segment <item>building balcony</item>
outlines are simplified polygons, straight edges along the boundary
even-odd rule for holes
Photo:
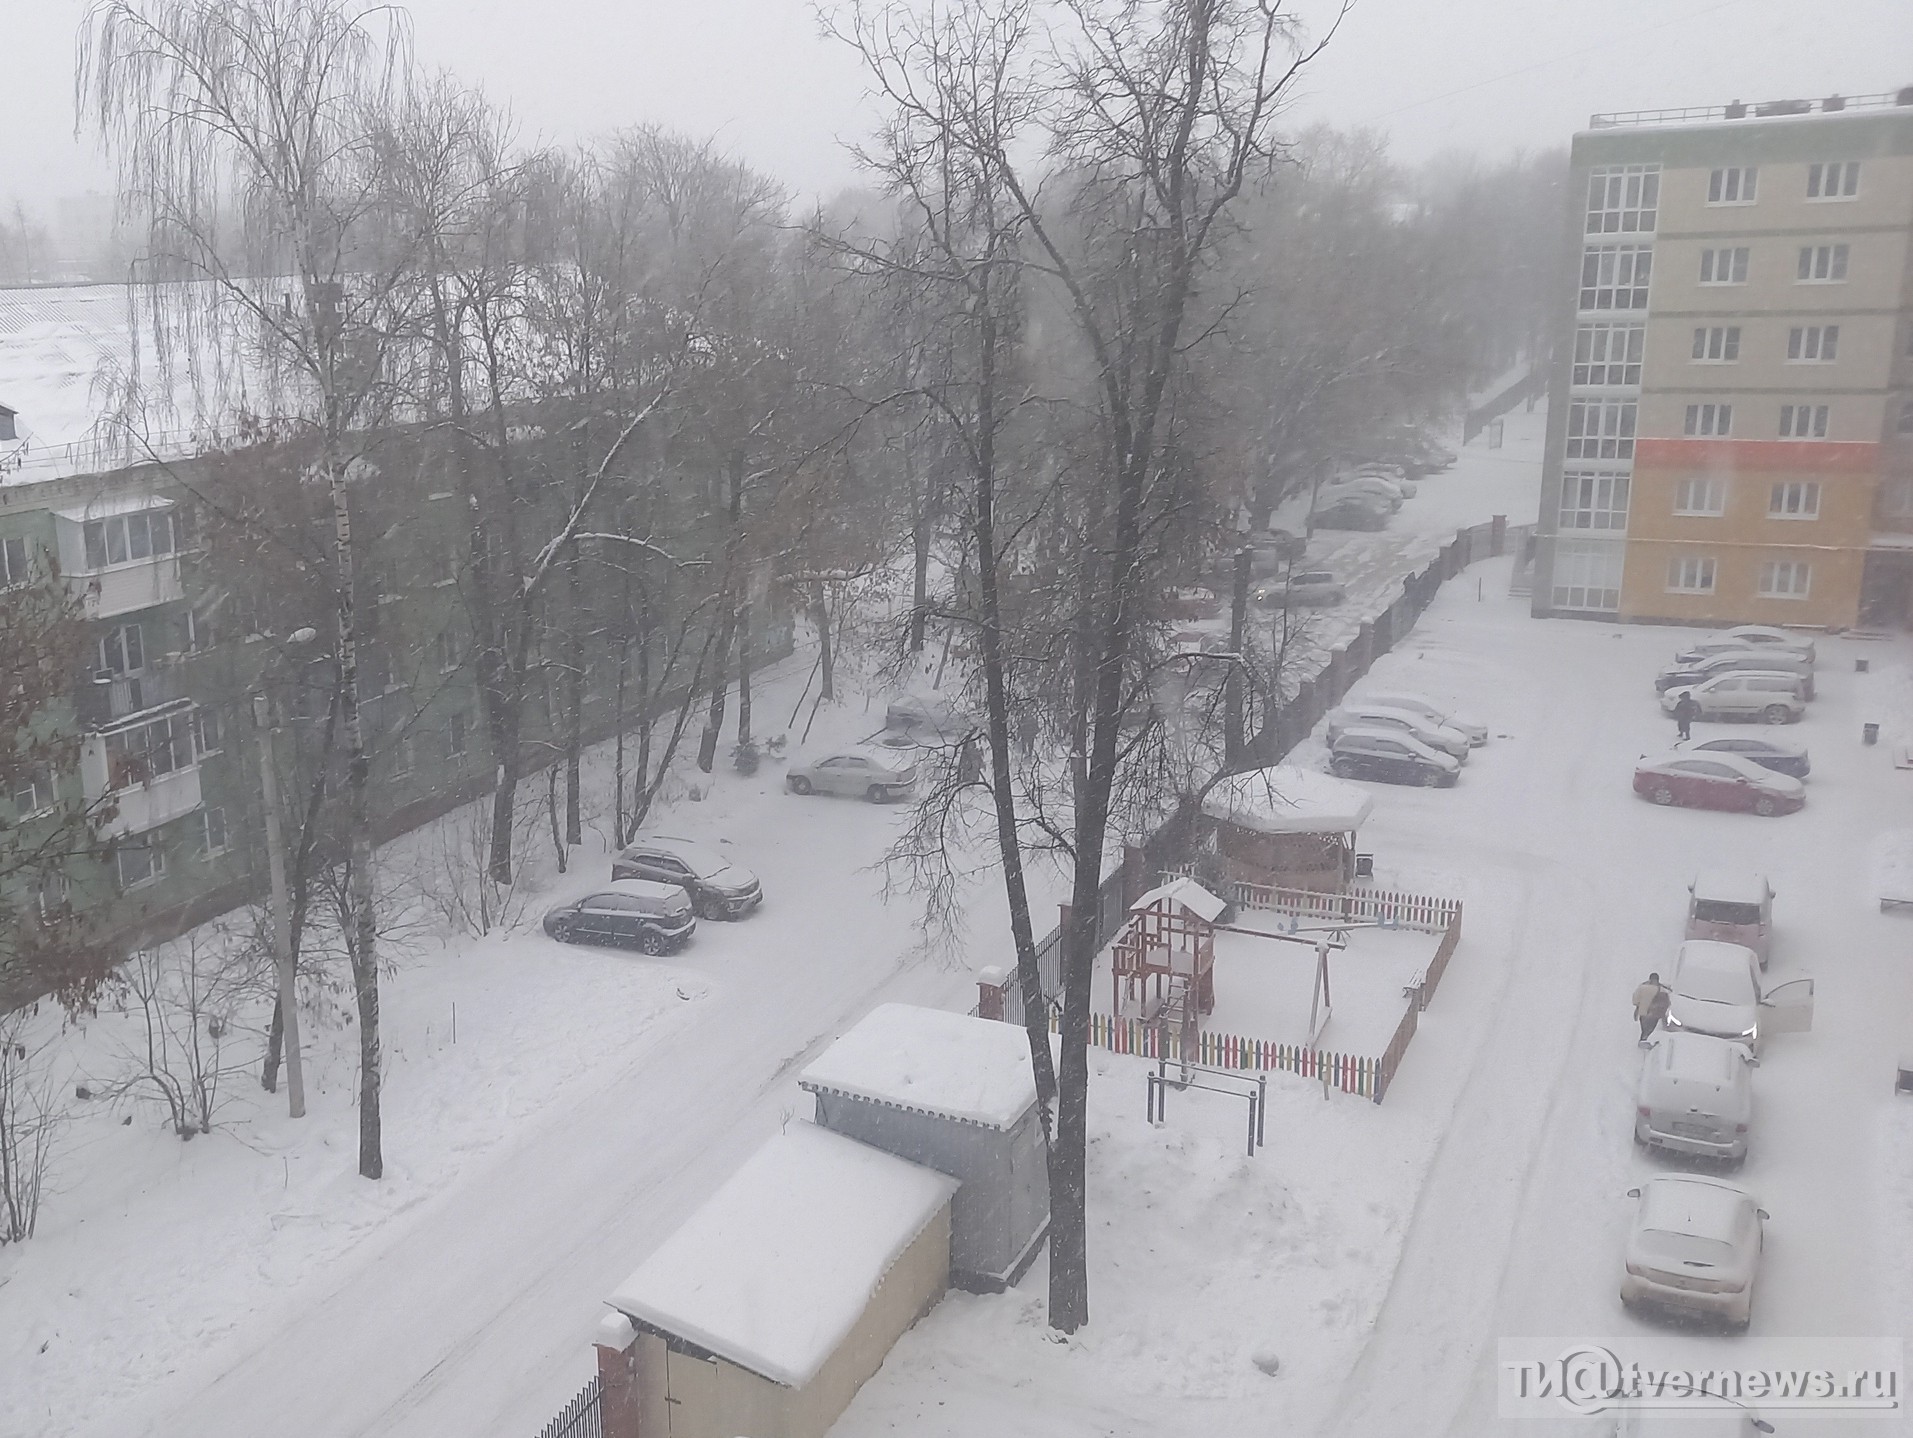
[[[149,667],[137,676],[116,676],[103,671],[83,681],[76,695],[75,708],[80,724],[87,729],[101,729],[149,709],[161,708],[183,697],[177,673],[169,666]]]
[[[69,572],[65,578],[70,590],[79,598],[87,618],[103,620],[180,600],[183,596],[178,557],[168,556],[133,562],[94,571]]]
[[[115,791],[111,797],[116,809],[114,817],[100,827],[101,836],[108,839],[147,832],[175,819],[196,811],[203,805],[199,769],[195,765]],[[89,784],[88,798],[91,803],[104,796],[95,796]]]
[[[102,838],[144,833],[202,807],[200,776],[191,733],[194,704],[188,699],[179,699],[122,717],[83,736],[80,767],[83,792],[89,807],[110,799],[117,811],[101,828]]]

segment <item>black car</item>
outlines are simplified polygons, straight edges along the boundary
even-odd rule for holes
[[[708,918],[737,919],[762,902],[762,890],[757,876],[714,849],[693,841],[665,836],[651,836],[634,841],[612,861],[613,880],[638,879],[674,886],[689,896],[696,913]]]
[[[1434,787],[1452,787],[1458,780],[1460,764],[1453,756],[1432,749],[1405,732],[1381,728],[1353,727],[1342,731],[1331,745],[1329,768],[1337,776]]]
[[[1806,779],[1810,773],[1810,757],[1805,747],[1788,741],[1751,736],[1725,736],[1683,743],[1675,746],[1683,751],[1702,751],[1736,754],[1766,769],[1800,779]]]
[[[551,909],[542,922],[546,933],[560,942],[598,943],[639,949],[650,956],[674,952],[684,946],[694,934],[697,922],[690,900],[681,888],[644,881],[625,881],[615,889],[598,892]]]

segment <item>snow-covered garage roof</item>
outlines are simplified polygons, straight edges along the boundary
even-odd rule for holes
[[[886,1003],[874,1009],[819,1056],[799,1076],[800,1085],[810,1091],[827,1090],[998,1129],[1014,1126],[1036,1101],[1027,1035],[1020,1026],[937,1009]]]
[[[1203,814],[1253,831],[1270,834],[1351,832],[1358,829],[1372,810],[1372,799],[1363,789],[1332,776],[1291,766],[1281,765],[1231,775],[1220,782],[1203,798]]]
[[[809,1123],[795,1122],[757,1151],[608,1298],[610,1305],[634,1319],[696,1345],[775,1382],[798,1389],[810,1381],[858,1322],[879,1282],[950,1198],[957,1183],[943,1175]]]

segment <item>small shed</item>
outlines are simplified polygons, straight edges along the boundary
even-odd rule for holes
[[[951,1212],[951,1282],[977,1293],[1000,1291],[1016,1281],[1033,1258],[1047,1229],[1049,1214],[1046,1159],[1026,1032],[1019,1026],[942,1010],[887,1003],[874,1009],[812,1062],[799,1077],[800,1086],[815,1095],[817,1123],[960,1181]]]
[[[1222,918],[1228,904],[1190,878],[1180,877],[1141,895],[1129,908],[1130,920],[1112,944],[1112,1013],[1122,1014],[1125,998],[1142,1002],[1147,1019],[1162,1017],[1171,995],[1185,996],[1201,1014],[1213,1012],[1214,927]]]
[[[1285,764],[1234,774],[1218,783],[1204,798],[1201,811],[1211,826],[1224,871],[1234,880],[1270,886],[1334,891],[1345,887],[1353,876],[1354,839],[1372,809],[1372,800],[1364,789],[1330,775]]]
[[[797,1121],[767,1143],[615,1290],[608,1300],[638,1331],[633,1349],[640,1433],[661,1438],[821,1438],[884,1359],[897,1338],[942,1298],[948,1279],[950,1200],[956,1186],[948,1177],[813,1125]]]

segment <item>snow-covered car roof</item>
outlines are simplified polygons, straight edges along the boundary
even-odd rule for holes
[[[607,1302],[634,1320],[675,1335],[777,1383],[800,1389],[812,1379],[853,1329],[885,1274],[949,1200],[957,1183],[939,1173],[807,1122],[794,1122],[770,1139],[615,1290]]]
[[[1689,887],[1696,898],[1728,903],[1755,905],[1763,904],[1771,891],[1765,876],[1753,870],[1719,867],[1700,870]]]
[[[1766,768],[1743,755],[1722,751],[1709,751],[1700,754],[1692,750],[1675,750],[1656,756],[1646,756],[1638,762],[1637,769],[1663,769],[1680,761],[1699,759],[1728,766],[1741,776],[1767,786],[1790,792],[1801,789],[1799,781]]]
[[[1643,1184],[1639,1227],[1728,1241],[1735,1239],[1739,1218],[1745,1207],[1752,1202],[1751,1195],[1737,1187],[1706,1178],[1683,1175],[1661,1175]]]
[[[691,863],[693,871],[700,878],[734,865],[733,861],[708,842],[663,835],[652,835],[635,838],[624,852],[649,849],[661,852],[668,852]]]
[[[1382,725],[1353,724],[1341,729],[1332,747],[1339,747],[1348,740],[1357,741],[1357,747],[1364,741],[1385,741],[1407,745],[1416,754],[1444,765],[1453,765],[1459,762],[1455,757],[1431,746],[1408,730]]]
[[[1351,832],[1357,830],[1370,814],[1374,800],[1364,789],[1329,775],[1284,764],[1231,775],[1217,783],[1204,798],[1201,809],[1206,816],[1265,834]]]
[[[879,1005],[811,1062],[798,1077],[799,1085],[809,1091],[827,1090],[995,1129],[1007,1129],[1017,1123],[1036,1101],[1027,1034],[1020,1026],[932,1008],[892,1003]]]

